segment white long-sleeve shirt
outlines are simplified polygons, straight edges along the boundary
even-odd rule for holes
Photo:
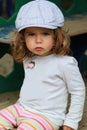
[[[24,106],[27,109],[33,112],[36,112],[41,114],[45,116],[51,121],[57,125],[59,126],[63,125],[67,125],[75,129],[76,130],[78,129],[78,123],[81,119],[82,117],[84,104],[85,94],[85,86],[77,65],[77,61],[72,57],[68,56],[58,56],[53,54],[51,55],[50,55],[42,57],[37,56],[31,59],[27,59],[24,63],[25,76],[23,84],[20,92],[20,96],[19,100],[20,104]],[[66,110],[68,101],[68,94],[72,95],[71,96],[71,101],[68,113]],[[32,60],[35,64],[36,65],[32,68],[31,66],[29,69],[28,65]]]

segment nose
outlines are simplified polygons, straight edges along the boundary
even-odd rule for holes
[[[42,38],[41,35],[36,35],[36,43],[41,43],[42,42]]]

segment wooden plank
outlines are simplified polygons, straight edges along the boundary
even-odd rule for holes
[[[68,29],[70,36],[75,36],[80,34],[87,33],[87,15],[77,15],[67,18],[65,18],[65,23],[64,28]]]

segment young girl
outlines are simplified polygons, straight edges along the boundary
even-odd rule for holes
[[[85,94],[85,88],[83,80],[79,71],[77,61],[71,56],[69,56],[71,52],[69,47],[70,43],[70,40],[66,33],[62,28],[64,24],[64,18],[62,13],[58,7],[50,1],[44,0],[36,0],[28,3],[23,6],[19,11],[16,21],[16,27],[18,31],[13,48],[13,56],[15,60],[24,64],[25,76],[22,87],[21,88],[19,100],[14,104],[0,111],[0,130],[14,129],[12,128],[15,127],[19,130],[59,130],[63,125],[63,130],[78,130],[78,123],[82,117],[84,104]],[[71,95],[70,104],[67,112],[68,97],[69,93]]]

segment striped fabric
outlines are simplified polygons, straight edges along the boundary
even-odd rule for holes
[[[6,108],[7,109],[2,109],[4,110],[0,111],[0,130],[14,129],[12,128],[17,127],[18,127],[17,130],[55,130],[55,129],[52,124],[52,123],[49,122],[45,117],[35,113],[29,112],[31,111],[23,110],[25,109],[18,104],[15,104],[11,106]]]

